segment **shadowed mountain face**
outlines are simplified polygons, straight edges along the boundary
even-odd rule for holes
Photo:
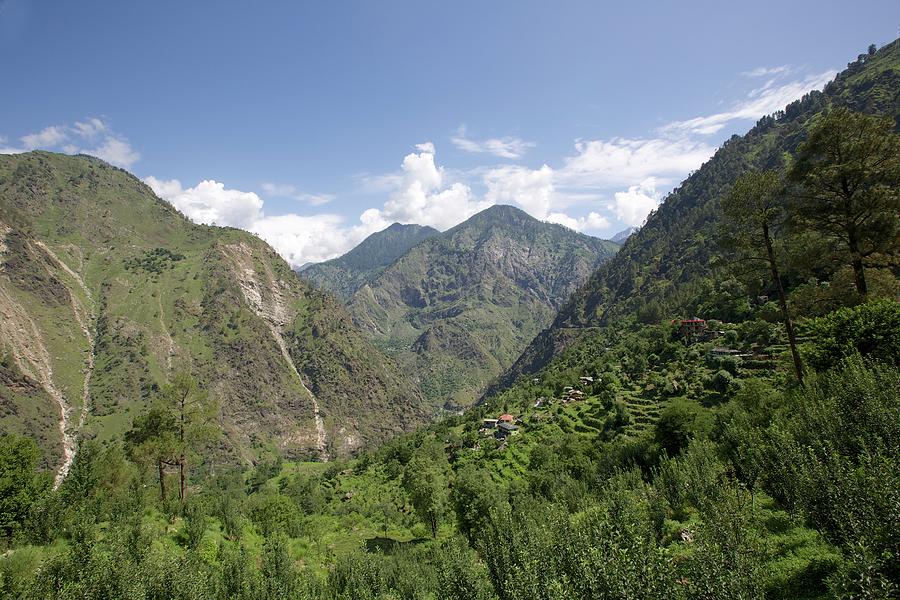
[[[430,227],[411,224],[394,223],[386,229],[371,235],[349,252],[342,256],[325,262],[305,266],[299,271],[302,277],[320,289],[330,292],[346,301],[361,287],[375,277],[388,266],[414,246],[424,240],[440,234],[438,230]]]
[[[831,106],[846,107],[855,111],[900,118],[900,41],[894,41],[871,56],[865,56],[853,63],[821,92],[812,92],[773,116],[764,117],[745,136],[733,136],[713,157],[672,192],[642,228],[632,235],[613,260],[603,264],[563,307],[552,325],[532,342],[510,371],[500,381],[500,386],[507,385],[523,374],[534,373],[576,340],[585,328],[610,325],[618,320],[636,318],[645,322],[654,322],[677,315],[702,315],[707,318],[732,319],[735,303],[734,293],[729,292],[724,267],[728,260],[717,244],[720,221],[719,202],[739,175],[748,170],[781,167],[786,155],[794,153],[804,139],[812,121]]]
[[[254,461],[261,450],[275,448],[289,456],[339,456],[423,422],[426,414],[418,388],[357,330],[341,303],[301,281],[269,246],[251,234],[233,229],[193,225],[137,179],[96,159],[36,152],[0,158],[0,313],[3,317],[0,345],[0,431],[28,433],[41,441],[45,463],[64,466],[74,451],[76,437],[110,438],[121,435],[147,406],[157,388],[179,371],[188,371],[206,388],[220,410],[216,421],[223,431],[219,452],[232,460]]]
[[[446,232],[420,242],[361,287],[348,303],[355,322],[369,332],[377,344],[417,378],[425,395],[434,405],[464,406],[472,403],[492,379],[509,367],[532,337],[550,323],[556,311],[600,263],[614,255],[616,244],[583,235],[559,225],[544,223],[511,206],[493,206]]]

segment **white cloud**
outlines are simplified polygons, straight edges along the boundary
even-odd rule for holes
[[[451,138],[451,142],[459,149],[473,153],[487,153],[501,158],[514,159],[520,158],[526,153],[528,149],[534,147],[534,143],[524,141],[516,137],[509,136],[501,138],[491,138],[479,141],[468,138],[465,126],[461,126]]]
[[[178,180],[160,180],[152,176],[143,179],[157,195],[169,202],[182,213],[194,222],[251,229],[262,217],[263,202],[256,193],[225,188],[224,184],[213,180],[203,180],[194,187],[185,189]]]
[[[7,146],[8,139],[4,136],[0,135],[0,154],[14,154],[24,152],[27,150]]]
[[[295,267],[308,262],[330,259],[349,250],[367,236],[395,222],[429,225],[444,230],[497,203],[514,204],[540,220],[557,223],[582,232],[601,232],[610,228],[613,218],[627,226],[640,226],[659,204],[664,192],[708,160],[717,148],[709,137],[737,120],[755,119],[780,109],[808,91],[823,86],[833,75],[832,71],[791,82],[782,81],[792,71],[786,67],[766,67],[747,72],[748,77],[768,77],[728,111],[668,124],[647,137],[576,140],[573,154],[562,159],[558,168],[545,164],[536,169],[515,165],[483,167],[466,172],[449,171],[435,162],[436,149],[432,141],[418,144],[405,156],[398,172],[379,175],[363,174],[355,176],[365,192],[387,195],[383,205],[362,210],[356,222],[332,213],[304,216],[295,214],[265,215],[262,201],[256,193],[230,189],[215,181],[205,181],[185,190],[178,181],[146,180],[150,186],[195,221],[242,227],[261,236]],[[513,137],[473,141],[461,127],[452,138],[453,145],[464,150],[505,158],[518,158],[533,145]],[[331,196],[305,193],[291,185],[265,182],[260,189],[269,196],[295,199],[314,206],[332,200]]]
[[[84,122],[76,122],[73,128],[81,137],[88,139],[92,139],[101,134],[108,132],[108,125],[98,118],[89,118]]]
[[[293,267],[298,267],[308,262],[319,262],[344,253],[361,240],[349,240],[344,236],[343,217],[333,214],[323,214],[311,216],[302,216],[293,214],[265,217],[254,223],[249,229],[273,246]]]
[[[735,105],[731,110],[715,114],[670,123],[661,128],[660,132],[666,135],[693,134],[698,135],[710,135],[718,132],[731,122],[737,120],[755,120],[780,110],[793,101],[798,99],[810,91],[820,89],[836,76],[836,71],[828,71],[820,74],[807,76],[801,80],[784,83],[776,86],[776,79],[770,79],[763,86],[752,91],[745,100]]]
[[[749,71],[743,72],[742,75],[753,78],[768,76],[781,75],[791,72],[789,65],[780,65],[782,66],[770,67],[758,67]]]
[[[38,149],[64,152],[70,154],[82,153],[94,156],[119,167],[128,168],[140,159],[140,154],[132,148],[124,137],[112,131],[104,121],[95,117],[79,121],[72,125],[49,126],[38,132],[21,136],[22,148],[4,147],[0,148],[0,153],[5,154],[20,153]]]
[[[336,214],[323,214],[304,216],[295,214],[275,215],[265,215],[263,210],[264,204],[261,198],[255,193],[225,187],[223,183],[211,180],[205,180],[190,188],[184,188],[178,180],[163,180],[150,176],[143,179],[158,196],[166,200],[194,222],[238,227],[255,233],[271,245],[295,268],[309,262],[318,262],[343,254],[371,233],[390,225],[364,216],[356,227],[345,226],[343,217]]]
[[[116,137],[107,137],[98,147],[91,149],[82,149],[81,153],[92,155],[105,161],[113,165],[125,168],[129,168],[140,159],[140,154],[132,148],[126,140]]]
[[[602,230],[609,227],[610,223],[608,219],[596,212],[591,211],[586,217],[572,217],[562,213],[550,213],[545,220],[549,222],[563,225],[579,232]]]
[[[564,160],[564,165],[558,172],[558,180],[563,184],[575,187],[591,187],[606,188],[632,185],[649,177],[655,177],[658,181],[673,183],[701,165],[715,152],[715,147],[704,142],[683,138],[675,139],[663,138],[637,139],[613,138],[608,140],[577,141],[575,146],[577,154]]]
[[[651,177],[646,179],[639,184],[631,186],[625,191],[615,192],[614,201],[610,207],[618,219],[626,225],[637,227],[641,226],[646,218],[660,203],[660,195],[656,192],[656,179]]]
[[[369,219],[387,223],[396,222],[428,225],[441,229],[451,227],[490,205],[489,202],[478,200],[467,185],[459,182],[451,183],[446,180],[444,170],[435,164],[434,146],[430,141],[416,146],[418,153],[410,153],[403,159],[400,177],[394,180],[397,184],[382,208],[367,211]]]
[[[58,126],[49,126],[39,132],[22,136],[21,140],[25,148],[29,150],[52,147],[60,145],[68,139],[68,135],[66,132],[66,128]]]
[[[445,229],[462,221],[490,204],[474,197],[469,187],[461,183],[446,181],[444,171],[435,164],[433,143],[416,145],[418,152],[407,155],[403,161],[400,174],[393,178],[395,188],[381,208],[370,208],[362,212],[356,225],[348,225],[339,214],[323,214],[304,216],[295,214],[265,215],[263,202],[256,193],[227,188],[219,181],[205,180],[191,188],[184,188],[178,180],[162,180],[151,176],[143,179],[155,192],[195,222],[239,227],[255,233],[272,245],[294,268],[308,262],[319,262],[345,253],[370,234],[385,228],[394,222],[417,223]],[[275,195],[297,195],[297,190],[292,186],[270,184],[262,186],[265,192]]]
[[[483,179],[487,189],[484,199],[491,204],[516,204],[537,219],[547,220],[554,203],[554,171],[546,164],[539,169],[535,170],[517,166],[504,166],[492,169],[485,174]]]
[[[278,184],[270,182],[264,182],[261,186],[263,192],[270,196],[289,199],[315,206],[319,206],[330,202],[335,199],[335,196],[330,194],[315,194],[303,192],[292,185],[286,184]]]

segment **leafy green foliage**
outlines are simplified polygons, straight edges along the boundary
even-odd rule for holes
[[[807,335],[813,340],[806,348],[811,363],[819,370],[826,370],[837,365],[845,358],[857,355],[895,365],[900,364],[900,302],[887,299],[869,302],[855,307],[842,308],[828,315],[809,321],[806,326]]]
[[[45,477],[35,473],[40,451],[32,439],[15,436],[0,436],[0,529],[8,542],[20,532],[27,518],[30,508],[47,488],[48,483]]]
[[[896,115],[880,117],[863,114],[839,107],[828,111],[813,121],[807,141],[799,146],[796,160],[790,170],[790,177],[798,183],[791,206],[794,217],[802,223],[815,228],[818,232],[839,242],[854,272],[857,291],[864,300],[869,293],[865,275],[865,263],[878,256],[894,256],[900,249],[900,175],[900,136],[895,131]]]
[[[805,345],[820,359],[801,387],[792,378],[777,312],[766,298],[747,298],[747,284],[728,274],[672,282],[651,279],[646,265],[626,263],[627,280],[640,281],[627,305],[643,307],[643,319],[609,320],[599,313],[565,327],[566,347],[543,346],[544,367],[489,396],[473,409],[396,438],[355,458],[326,464],[282,459],[273,444],[257,449],[257,466],[230,466],[211,461],[194,470],[187,503],[166,502],[153,491],[153,474],[116,439],[85,440],[61,488],[21,497],[19,535],[0,559],[0,595],[16,598],[371,598],[459,599],[568,598],[764,598],[768,599],[889,598],[897,596],[900,428],[899,373],[895,358],[896,302],[871,302],[811,320]],[[206,324],[218,338],[239,347],[246,332],[266,328],[242,305],[221,264],[210,258]],[[832,100],[883,110],[888,106],[877,92],[846,95],[857,87],[876,88],[893,79],[896,45],[863,57],[826,90]],[[779,149],[799,141],[803,130],[791,121],[807,115],[821,98],[813,97],[758,125],[757,134],[778,133],[742,149],[766,154],[754,144],[767,143]],[[313,302],[304,306],[317,316],[294,323],[285,351],[297,356],[311,346],[336,313],[318,310]],[[684,336],[666,314],[675,307],[714,306],[720,319],[708,321],[709,336]],[[126,447],[132,450],[173,424],[163,408],[138,420]],[[481,419],[511,412],[520,426],[518,434],[496,440]],[[624,248],[639,254],[651,248],[655,218]],[[718,251],[703,237],[681,250],[701,261]],[[720,164],[698,178],[715,178],[723,191],[734,172]],[[0,452],[0,473],[15,472],[17,452]],[[614,315],[629,310],[619,297],[601,309]],[[827,313],[798,311],[799,322]],[[147,397],[170,395],[172,388],[161,386]],[[32,164],[21,177],[44,177]],[[20,381],[9,367],[4,381]],[[24,462],[37,465],[32,447]],[[707,214],[711,228],[721,214]],[[228,368],[241,367],[232,354]],[[711,206],[697,201],[700,214]]]
[[[406,465],[403,477],[403,485],[409,496],[412,504],[421,520],[429,526],[433,538],[437,536],[438,527],[447,510],[448,504],[448,494],[446,473],[447,467],[446,457],[441,447],[435,443],[429,443],[419,448]]]
[[[167,249],[159,247],[145,252],[141,257],[129,259],[125,261],[125,268],[133,271],[142,270],[151,273],[160,274],[163,270],[173,268],[174,263],[185,259],[184,255],[173,252]]]

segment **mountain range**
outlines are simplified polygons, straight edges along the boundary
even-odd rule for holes
[[[394,247],[400,231],[425,237],[384,267],[381,260],[373,260],[373,269],[354,280],[364,282],[348,300],[348,308],[356,324],[368,332],[379,348],[398,361],[406,372],[414,374],[423,392],[432,405],[453,408],[470,405],[493,379],[509,367],[536,333],[548,325],[559,308],[602,262],[609,259],[619,247],[614,243],[581,234],[562,226],[543,222],[512,206],[497,205],[487,209],[442,234],[396,225],[369,238],[364,244],[381,248]],[[346,270],[334,272],[337,279],[331,281],[323,269],[310,278],[326,289],[343,289]],[[337,261],[358,264],[354,251]],[[301,276],[309,277],[309,268]],[[385,257],[396,253],[382,252]]]
[[[255,462],[261,454],[274,450],[289,457],[341,456],[424,422],[429,413],[415,383],[390,359],[381,354],[354,325],[340,301],[300,280],[272,248],[253,235],[239,230],[192,224],[133,175],[91,157],[32,152],[0,156],[0,313],[3,317],[0,365],[0,430],[27,434],[39,440],[45,464],[58,466],[63,473],[75,451],[75,438],[111,439],[122,434],[162,385],[180,371],[190,371],[219,407],[218,425],[223,432],[218,452],[230,461]]]

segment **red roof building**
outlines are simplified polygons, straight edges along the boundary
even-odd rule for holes
[[[515,419],[512,415],[508,414],[503,414],[497,419],[501,422],[513,423]]]

